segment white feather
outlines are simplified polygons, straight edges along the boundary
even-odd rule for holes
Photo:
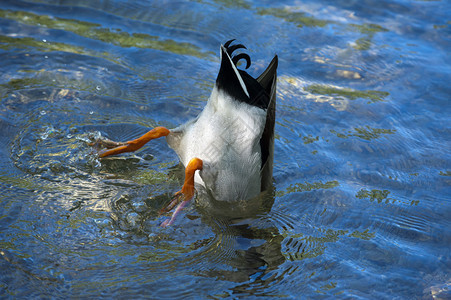
[[[198,118],[171,131],[179,137],[168,136],[168,143],[177,153],[182,163],[186,166],[194,156],[203,160],[203,170],[195,174],[195,182],[206,187],[216,200],[231,201],[242,200],[257,195],[261,189],[261,179],[260,175],[261,159],[260,139],[264,129],[266,118],[266,112],[262,109],[234,99],[215,87],[206,106]]]

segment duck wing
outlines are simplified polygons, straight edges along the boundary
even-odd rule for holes
[[[265,127],[260,142],[260,146],[262,150],[261,187],[262,192],[270,187],[272,180],[273,167],[274,145],[274,131],[275,123],[276,101],[276,92],[277,76],[278,58],[276,54],[265,71],[256,79],[260,84],[269,96],[269,103],[267,109],[267,113]]]
[[[232,40],[221,46],[221,66],[216,83],[219,89],[225,90],[227,94],[231,95],[234,99],[262,109],[266,111],[266,120],[262,135],[260,139],[261,159],[261,191],[268,189],[272,182],[273,161],[274,151],[274,133],[276,105],[276,94],[277,76],[278,58],[276,54],[264,72],[260,76],[255,79],[243,70],[236,68],[237,62],[241,59],[246,59],[246,69],[251,65],[250,58],[247,54],[242,53],[232,57],[232,52],[240,48],[245,48],[242,44],[230,46]],[[232,63],[226,61],[231,59]]]

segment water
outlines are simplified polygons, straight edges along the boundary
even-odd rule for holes
[[[0,298],[133,297],[168,298],[305,298],[450,299],[450,271],[451,217],[450,160],[451,4],[447,1],[219,1],[38,1],[2,0],[0,8]],[[267,200],[268,205],[249,218],[233,219],[219,217],[192,203],[171,228],[158,227],[166,217],[158,217],[158,211],[181,186],[178,159],[162,140],[156,140],[135,154],[99,161],[85,141],[99,135],[118,140],[129,140],[158,125],[172,128],[199,114],[205,104],[217,74],[219,45],[233,37],[248,47],[253,63],[250,73],[255,76],[263,70],[276,52],[279,57],[279,71],[274,176],[274,190]]]

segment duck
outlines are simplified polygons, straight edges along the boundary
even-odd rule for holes
[[[175,128],[155,127],[140,137],[126,142],[115,142],[106,138],[97,140],[95,144],[100,158],[138,150],[151,140],[162,137],[166,137],[167,144],[176,152],[185,170],[184,184],[168,204],[160,210],[160,214],[169,212],[176,207],[170,219],[166,219],[160,226],[165,227],[171,225],[179,213],[193,198],[197,189],[201,188],[214,199],[218,201],[231,203],[253,198],[268,189],[272,183],[274,151],[274,135],[276,104],[276,91],[278,58],[276,54],[267,67],[258,77],[254,78],[239,66],[238,61],[244,60],[247,70],[251,65],[251,57],[246,53],[235,53],[240,49],[248,49],[242,44],[234,44],[235,38],[220,45],[220,66],[214,87],[203,110],[198,116]]]

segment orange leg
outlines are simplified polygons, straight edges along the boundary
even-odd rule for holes
[[[182,209],[193,197],[195,192],[194,185],[194,179],[195,171],[202,170],[203,166],[203,161],[198,158],[192,158],[189,162],[185,169],[185,180],[181,191],[177,192],[174,196],[171,202],[165,207],[160,210],[160,214],[170,211],[174,206],[178,204],[176,209],[170,219],[165,220],[160,226],[165,227],[171,225],[174,221],[176,217]]]
[[[184,201],[188,201],[192,199],[194,195],[195,190],[194,189],[194,179],[195,171],[200,170],[202,170],[203,166],[203,162],[201,159],[197,158],[192,158],[194,159],[191,159],[186,167],[185,172],[185,179],[184,184],[181,190],[181,192],[184,196]]]
[[[138,150],[148,142],[153,139],[155,139],[163,136],[167,136],[170,132],[167,128],[163,127],[156,127],[148,132],[142,136],[136,139],[122,143],[118,143],[110,141],[106,142],[97,142],[102,145],[112,149],[104,149],[99,152],[99,157],[104,157],[108,156],[115,155],[126,152],[132,152]]]

